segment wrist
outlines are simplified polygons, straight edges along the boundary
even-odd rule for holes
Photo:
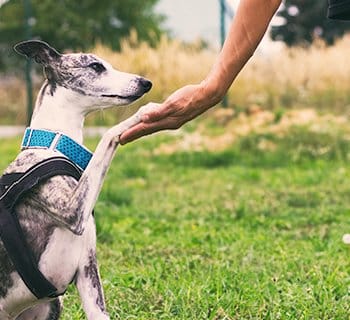
[[[200,89],[202,93],[202,95],[208,105],[208,108],[213,106],[217,104],[221,101],[225,94],[226,93],[222,86],[218,85],[219,84],[215,81],[211,81],[208,79],[204,79],[200,84]]]

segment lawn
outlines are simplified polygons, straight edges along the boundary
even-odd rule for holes
[[[350,309],[349,247],[342,243],[342,235],[350,231],[349,215],[350,207],[350,168],[347,161],[350,148],[350,142],[345,134],[310,133],[307,128],[293,128],[284,136],[252,133],[241,138],[221,151],[175,151],[170,154],[155,152],[161,145],[170,144],[183,137],[163,134],[149,137],[119,148],[96,206],[98,241],[98,256],[108,310],[112,319],[228,319],[349,319]],[[76,290],[72,286],[65,295],[65,308],[62,319],[85,319]],[[2,140],[0,144],[1,156],[0,165],[3,169],[18,151],[19,139]],[[259,148],[260,142],[269,140],[276,147],[269,149]],[[86,143],[93,149],[97,141],[90,140]]]

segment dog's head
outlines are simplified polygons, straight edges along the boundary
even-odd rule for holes
[[[53,95],[57,86],[60,86],[78,93],[90,99],[90,103],[97,107],[107,107],[117,105],[126,105],[136,100],[151,89],[152,83],[143,77],[115,70],[111,65],[102,59],[92,54],[79,53],[69,54],[61,54],[56,50],[44,42],[36,40],[31,40],[19,43],[14,47],[15,51],[21,54],[33,59],[44,67],[45,74],[51,87],[51,94]]]

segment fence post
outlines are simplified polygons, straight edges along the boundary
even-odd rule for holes
[[[26,83],[27,101],[27,125],[29,126],[33,110],[33,89],[31,73],[32,68],[32,64],[31,59],[27,59],[26,63],[25,74]],[[32,36],[32,18],[33,20],[32,13],[31,0],[24,0],[24,12],[25,22],[24,26],[25,30],[25,39],[30,39]]]
[[[220,2],[220,34],[221,46],[223,46],[226,37],[226,33],[225,16],[225,0],[219,0]]]
[[[226,37],[226,18],[225,20],[226,14],[226,9],[225,0],[219,0],[220,2],[220,33],[221,47],[223,47]],[[222,105],[226,108],[228,105],[228,99],[227,95],[225,95],[222,101]]]

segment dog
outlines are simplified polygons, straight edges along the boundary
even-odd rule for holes
[[[69,176],[55,176],[38,185],[21,199],[15,208],[17,216],[27,242],[42,274],[53,284],[59,293],[64,293],[69,284],[75,282],[88,320],[105,320],[110,319],[106,310],[96,257],[96,235],[94,219],[92,212],[105,176],[119,142],[120,135],[127,129],[140,122],[142,111],[142,107],[139,112],[117,125],[107,130],[101,139],[79,181]],[[31,130],[49,130],[67,136],[81,146],[83,139],[82,131],[85,115],[96,110],[114,106],[128,105],[142,96],[151,89],[152,82],[140,76],[117,71],[108,63],[95,55],[82,53],[62,54],[45,42],[30,40],[15,45],[15,51],[35,61],[43,66],[46,79],[39,92],[30,124]],[[37,298],[26,285],[15,268],[1,240],[0,241],[0,320],[55,320],[59,318],[62,310],[62,302],[60,297],[51,297]],[[60,152],[51,147],[24,147],[16,158],[6,169],[4,173],[22,172],[46,159],[57,156]]]

